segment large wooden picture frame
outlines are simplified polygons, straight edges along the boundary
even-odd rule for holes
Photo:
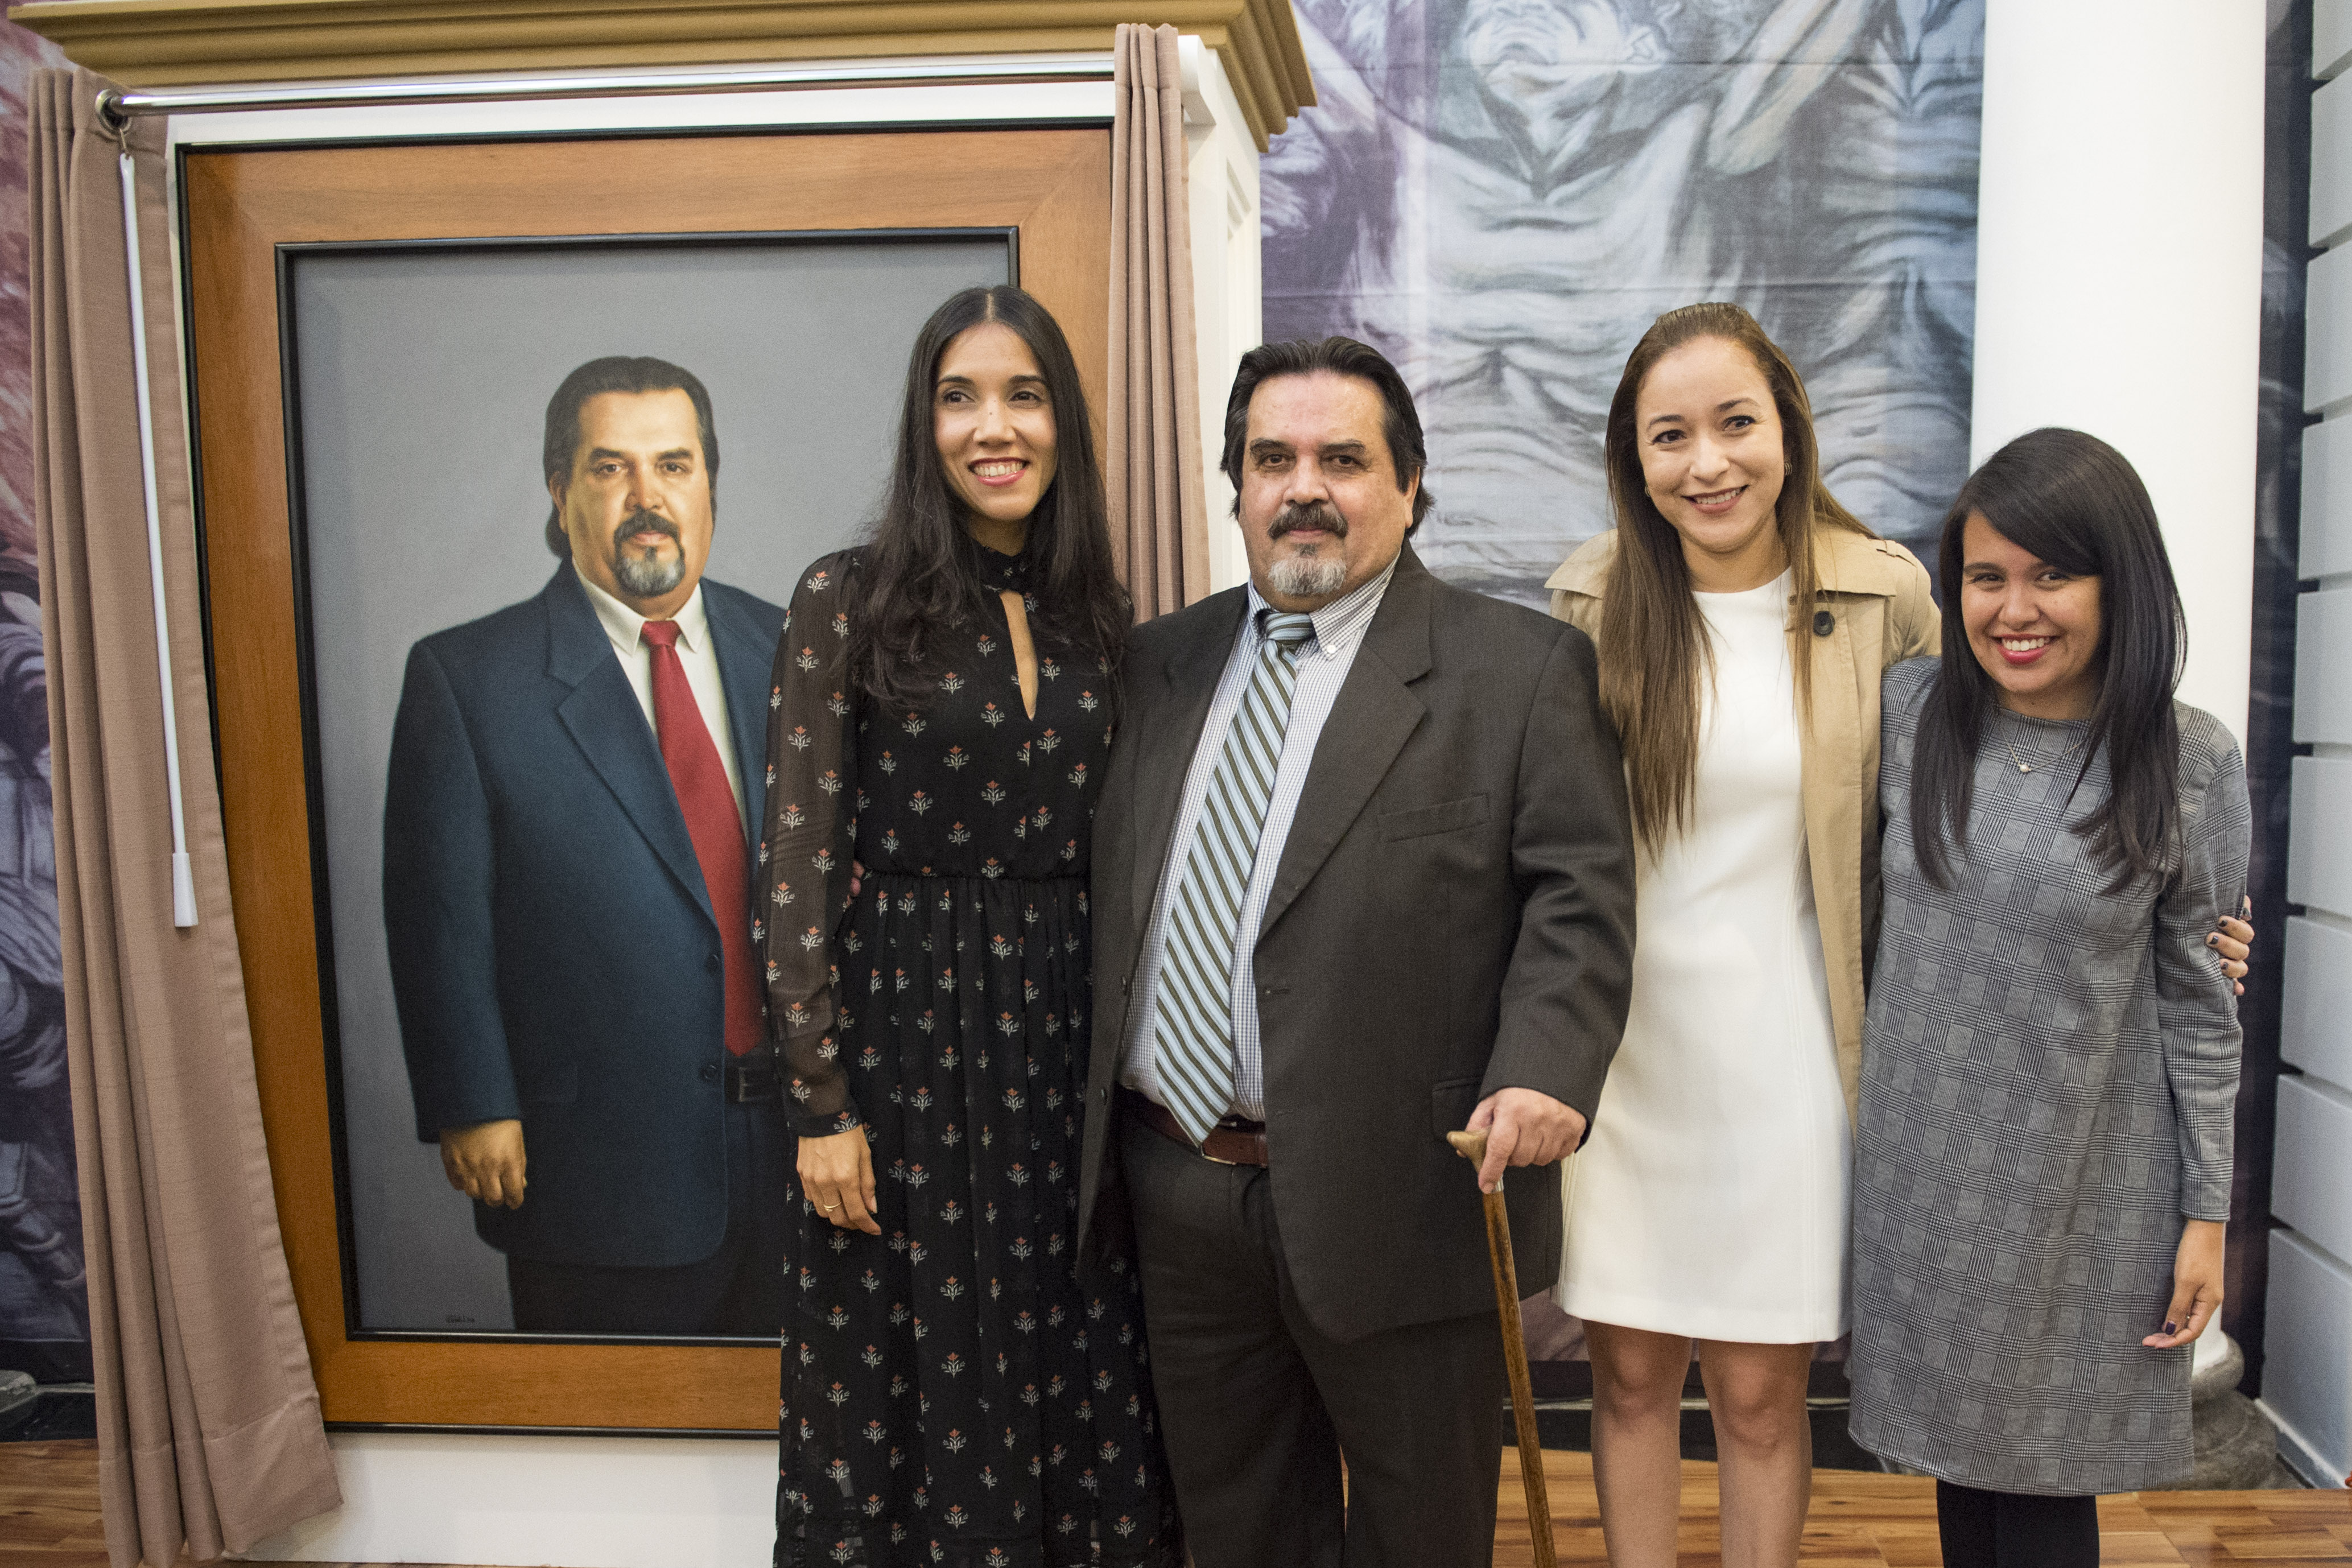
[[[301,591],[281,316],[281,247],[375,242],[607,236],[992,228],[1017,230],[1020,279],[1064,324],[1095,409],[1102,408],[1107,360],[1109,136],[1106,128],[607,138],[186,153],[180,166],[188,332],[216,733],[229,865],[278,1214],[326,1418],[340,1425],[725,1432],[772,1431],[779,1365],[775,1348],[684,1343],[583,1343],[358,1333],[346,1284],[351,1237],[341,1208],[314,865],[311,759],[306,757]]]

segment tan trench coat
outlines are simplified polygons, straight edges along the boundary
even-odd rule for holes
[[[1857,1105],[1864,997],[1864,969],[1876,936],[1880,821],[1877,802],[1881,675],[1887,666],[1940,649],[1940,620],[1925,568],[1903,545],[1832,526],[1816,530],[1817,606],[1805,616],[1818,630],[1821,613],[1831,616],[1827,631],[1809,639],[1815,650],[1811,724],[1802,737],[1803,805],[1812,881],[1824,950],[1840,1073],[1851,1117]],[[1554,615],[1598,638],[1603,585],[1615,544],[1614,531],[1586,542],[1548,581]]]

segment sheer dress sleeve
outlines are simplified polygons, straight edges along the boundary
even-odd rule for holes
[[[803,574],[793,595],[772,669],[768,736],[766,813],[760,852],[761,925],[770,1034],[779,1049],[786,1084],[785,1117],[795,1134],[820,1137],[860,1125],[840,1057],[836,1023],[836,928],[848,903],[856,828],[856,707],[848,678],[845,580],[858,564],[853,552],[822,557]]]
[[[2227,1220],[2230,1211],[2235,1100],[2239,1085],[2241,1036],[2233,989],[2206,940],[2220,915],[2236,912],[2246,881],[2251,822],[2243,763],[2232,740],[2211,717],[2184,706],[2179,709],[2181,734],[2181,861],[2158,897],[2154,936],[2158,1020],[2174,1107],[2181,1169],[2180,1211],[2185,1219]]]

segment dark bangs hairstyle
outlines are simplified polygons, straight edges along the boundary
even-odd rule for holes
[[[1812,542],[1816,527],[1841,528],[1870,538],[1876,535],[1832,498],[1823,483],[1808,395],[1793,365],[1745,309],[1731,303],[1706,302],[1675,309],[1658,317],[1630,354],[1608,413],[1603,452],[1618,542],[1605,578],[1598,643],[1600,698],[1622,740],[1633,816],[1638,840],[1653,849],[1686,823],[1696,785],[1701,721],[1700,681],[1711,677],[1711,655],[1678,533],[1651,500],[1643,479],[1635,412],[1640,388],[1656,364],[1673,352],[1699,340],[1721,339],[1747,352],[1769,385],[1781,429],[1785,474],[1776,507],[1777,530],[1792,574],[1791,660],[1800,712],[1810,719],[1813,678],[1811,609],[1820,585]]]
[[[1016,286],[967,288],[950,298],[924,322],[910,354],[893,464],[880,514],[869,531],[864,568],[847,586],[860,600],[847,654],[853,679],[884,706],[918,706],[933,693],[942,670],[936,646],[940,633],[970,625],[993,592],[979,580],[960,503],[948,483],[935,437],[937,382],[944,354],[956,336],[982,323],[1002,323],[1024,341],[1043,373],[1055,428],[1055,474],[1030,518],[1024,548],[1036,609],[1030,623],[1039,645],[1106,658],[1116,669],[1133,618],[1132,603],[1113,569],[1103,479],[1077,370],[1063,332],[1047,310]]]
[[[1401,494],[1417,480],[1424,480],[1414,496],[1407,538],[1415,533],[1434,500],[1425,482],[1427,461],[1424,435],[1410,392],[1399,371],[1378,350],[1360,341],[1337,335],[1319,340],[1293,340],[1263,344],[1243,354],[1229,397],[1224,425],[1221,468],[1235,491],[1232,512],[1237,517],[1244,461],[1248,412],[1255,392],[1266,381],[1281,377],[1325,373],[1364,380],[1381,395],[1384,410],[1383,431]]]
[[[1950,886],[1950,854],[1965,851],[1976,763],[2000,689],[1975,658],[1961,615],[1967,519],[1978,514],[2011,543],[2065,573],[2099,579],[2100,644],[2094,657],[2102,679],[2074,782],[2076,790],[2101,751],[2109,758],[2109,797],[2074,828],[2112,877],[2111,893],[2141,873],[2162,873],[2173,857],[2178,830],[2179,734],[2172,702],[2186,658],[2186,627],[2177,585],[2148,492],[2130,463],[2109,444],[2078,430],[2045,427],[2017,437],[1994,454],[1967,479],[1942,524],[1938,559],[1943,643],[1940,668],[1923,702],[1912,761],[1911,827],[1915,853],[1926,876],[1939,888]]]
[[[605,356],[579,365],[563,379],[547,405],[543,432],[543,474],[549,485],[569,478],[582,441],[580,416],[587,400],[605,393],[639,394],[677,390],[686,392],[694,408],[715,520],[720,457],[710,395],[697,375],[672,363],[650,356]],[[572,550],[561,521],[561,508],[552,505],[543,535],[548,549],[560,559],[569,559]]]

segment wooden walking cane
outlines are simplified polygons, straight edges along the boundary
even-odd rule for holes
[[[1528,1521],[1533,1542],[1535,1568],[1557,1568],[1539,1436],[1538,1432],[1519,1304],[1520,1299],[1502,1185],[1499,1178],[1496,1192],[1482,1194],[1486,1232],[1505,1349]],[[1488,1139],[1485,1131],[1455,1131],[1445,1134],[1452,1146],[1476,1168],[1483,1168]]]

